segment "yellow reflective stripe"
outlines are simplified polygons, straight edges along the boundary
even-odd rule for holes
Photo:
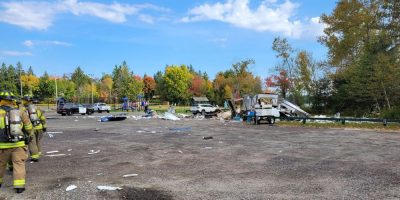
[[[26,146],[24,141],[20,141],[15,143],[8,142],[10,143],[0,143],[0,149],[6,149],[11,148],[24,147]]]
[[[22,179],[18,180],[14,180],[14,186],[24,186],[25,184],[25,179]]]
[[[5,119],[2,115],[0,118],[0,129],[4,129],[5,127]]]
[[[38,154],[33,154],[32,153],[31,158],[37,159],[41,156]]]
[[[32,124],[27,124],[29,125],[24,125],[24,129],[27,130],[31,130],[33,128]]]
[[[41,124],[38,125],[34,127],[35,130],[39,130],[43,129],[43,125]]]

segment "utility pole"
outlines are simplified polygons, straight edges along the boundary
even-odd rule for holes
[[[20,95],[22,99],[23,96],[22,84],[21,73],[22,69],[20,69],[19,72],[20,88]]]
[[[91,78],[91,104],[93,105],[94,104],[93,97],[94,93],[93,95],[94,92],[93,89],[94,75],[95,74],[88,74]]]
[[[92,79],[91,88],[91,103],[93,106],[94,101],[93,103],[93,81]]]
[[[58,92],[57,81],[57,77],[55,77],[55,91],[56,101],[58,98]]]

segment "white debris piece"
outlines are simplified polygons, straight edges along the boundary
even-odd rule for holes
[[[146,131],[142,131],[141,132],[140,130],[135,132],[139,133],[144,133]]]
[[[151,133],[156,133],[156,131],[151,131]]]
[[[123,178],[131,177],[135,177],[139,175],[137,174],[125,174],[127,175],[123,175]]]
[[[212,147],[206,147],[203,149],[212,149]]]
[[[162,118],[162,119],[176,121],[181,119],[177,117],[174,115],[174,114],[166,112]]]
[[[182,154],[183,154],[183,151],[179,150],[178,152]]]
[[[109,190],[110,191],[121,190],[123,189],[119,187],[107,186],[97,186],[97,189],[102,190]]]
[[[96,150],[90,150],[89,154],[88,152],[89,155],[96,154],[100,152],[100,150],[94,151]]]
[[[69,152],[73,150],[71,149],[66,150]]]
[[[54,136],[54,135],[49,133],[48,136],[49,134],[49,138],[53,138]]]
[[[50,155],[44,155],[50,157],[55,157],[64,156],[67,154],[54,154]]]
[[[77,186],[75,185],[71,185],[67,187],[66,190],[67,191],[71,191],[77,188]]]
[[[62,133],[64,132],[46,132],[49,134],[57,134]]]
[[[55,151],[51,151],[45,152],[48,154],[58,153],[60,151],[56,150]]]

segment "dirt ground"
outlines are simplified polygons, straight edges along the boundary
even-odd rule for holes
[[[27,162],[27,191],[19,195],[13,193],[11,173],[5,174],[3,187],[0,191],[0,199],[189,199],[342,199],[400,199],[400,134],[350,129],[319,129],[280,127],[278,122],[276,126],[263,125],[248,125],[238,122],[231,122],[209,119],[190,119],[178,121],[170,121],[158,119],[138,119],[132,118],[119,122],[98,122],[100,114],[89,117],[73,116],[62,117],[54,114],[47,115],[58,119],[48,119],[49,131],[53,137],[45,136],[43,144],[44,155],[38,163]],[[123,188],[118,191],[99,191],[96,186],[115,186]],[[76,185],[77,189],[67,192],[66,188],[71,185]],[[202,138],[209,135],[214,138],[207,140]],[[123,177],[128,174],[137,174],[137,176]]]

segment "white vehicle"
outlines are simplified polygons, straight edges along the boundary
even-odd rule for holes
[[[190,110],[194,115],[197,114],[201,113],[201,115],[211,114],[215,114],[215,113],[220,111],[219,107],[218,106],[214,106],[210,104],[195,104],[197,105],[193,105]]]
[[[109,113],[111,109],[112,108],[104,103],[96,103],[93,105],[94,111],[97,111],[99,113],[104,112],[102,111]]]

